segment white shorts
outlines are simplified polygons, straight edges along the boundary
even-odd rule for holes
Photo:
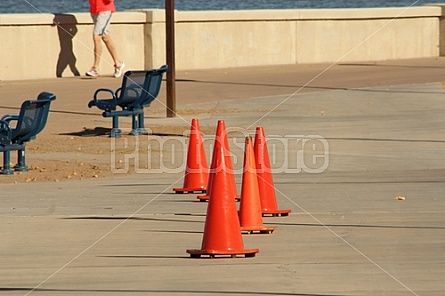
[[[94,24],[93,34],[96,35],[105,35],[108,33],[108,29],[111,19],[112,15],[112,11],[105,11],[97,14],[91,14]]]

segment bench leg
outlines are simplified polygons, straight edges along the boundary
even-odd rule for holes
[[[137,115],[132,115],[132,129],[130,133],[130,135],[132,135],[136,136],[140,134],[138,128],[138,119]]]
[[[11,151],[7,150],[5,152],[4,150],[3,164],[4,164],[3,168],[0,172],[0,174],[9,175],[13,174],[14,173],[12,169],[11,171],[10,164],[10,152]]]
[[[29,169],[27,165],[26,167],[25,160],[25,148],[18,150],[17,160],[18,160],[16,165],[14,166],[14,170],[16,171],[20,171],[25,172],[29,171]]]
[[[142,134],[147,135],[148,133],[149,132],[145,129],[144,118],[144,113],[140,113],[142,114],[138,114],[138,130],[139,134]]]
[[[110,137],[117,138],[121,137],[121,131],[118,127],[118,116],[113,116],[112,119],[112,129],[110,135]]]

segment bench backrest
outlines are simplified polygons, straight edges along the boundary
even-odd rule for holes
[[[56,97],[54,94],[47,92],[43,92],[39,94],[37,100],[43,101],[44,100],[48,100],[53,101],[57,98]],[[46,124],[50,108],[50,102],[47,106],[48,110],[46,112],[46,116],[45,116],[43,124],[41,124],[39,125],[40,129],[37,130],[35,134],[36,135],[42,131]]]
[[[142,108],[145,106],[149,106],[157,97],[160,91],[163,77],[163,74],[168,71],[168,66],[165,65],[158,69],[134,71],[127,71],[124,76],[122,86],[120,90],[118,101],[120,106],[125,109],[138,108]]]
[[[28,100],[23,102],[21,107],[20,112],[16,126],[12,133],[11,139],[13,143],[22,143],[30,140],[43,130],[46,124],[50,107],[51,102],[55,99],[55,95],[48,93],[41,93],[37,100]]]

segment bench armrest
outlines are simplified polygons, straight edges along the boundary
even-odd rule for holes
[[[0,120],[10,122],[12,120],[18,120],[19,116],[20,115],[14,114],[7,114],[3,116]]]
[[[100,88],[95,91],[93,99],[96,104],[101,100],[98,98],[99,93],[104,92],[110,93],[112,96],[113,101],[117,106],[117,98],[116,93],[112,90],[108,88]]]
[[[4,120],[0,120],[0,144],[7,144],[11,141],[12,135],[12,130],[10,126],[9,121]]]
[[[115,91],[115,94],[116,98],[119,98],[121,94],[122,88],[121,87],[119,88]]]
[[[5,114],[0,120],[1,121],[6,122],[8,125],[9,130],[13,131],[12,130],[11,125],[11,121],[16,121],[17,123],[19,119],[19,115],[15,114]]]

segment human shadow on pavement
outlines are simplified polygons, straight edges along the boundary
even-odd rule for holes
[[[53,24],[57,26],[57,30],[59,38],[60,50],[57,63],[56,70],[56,76],[61,77],[66,68],[69,67],[71,71],[74,76],[80,76],[80,73],[76,66],[77,59],[74,53],[73,48],[73,40],[78,31],[77,26],[77,21],[74,15],[68,14],[56,14],[53,20]]]

